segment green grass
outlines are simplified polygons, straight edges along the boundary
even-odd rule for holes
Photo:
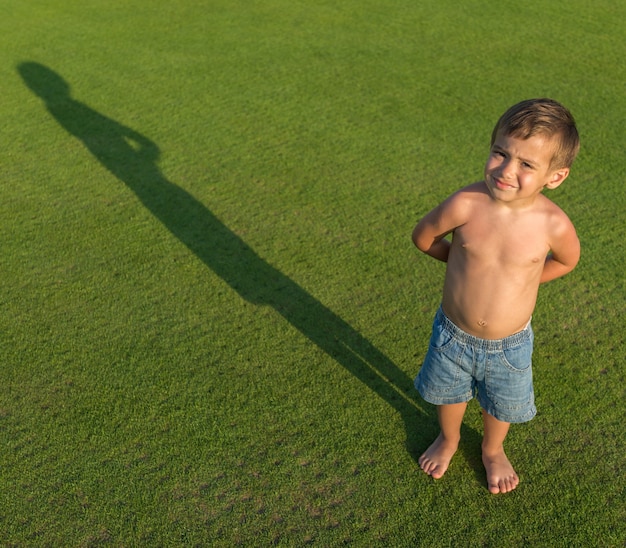
[[[625,167],[622,151],[625,113],[624,5],[606,1],[453,2],[293,1],[27,1],[0,1],[1,160],[0,401],[0,543],[4,546],[338,545],[373,546],[624,546],[625,529],[623,220]],[[467,412],[461,449],[444,479],[433,482],[417,469],[416,459],[437,433],[435,414],[412,390],[440,295],[443,267],[413,250],[409,235],[417,219],[455,189],[481,177],[491,128],[502,111],[518,100],[543,94],[564,102],[578,119],[583,149],[566,184],[549,194],[573,218],[582,243],[582,260],[573,274],[542,287],[535,314],[535,386],[539,414],[530,424],[513,427],[506,447],[522,479],[517,491],[500,497],[488,494],[480,458],[480,417],[476,404]],[[62,100],[62,81],[70,85],[71,100]]]

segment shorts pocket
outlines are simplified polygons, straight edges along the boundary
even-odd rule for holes
[[[532,360],[533,344],[532,339],[515,347],[503,349],[501,357],[504,365],[511,370],[521,372],[528,370],[531,366]]]
[[[494,415],[507,422],[519,422],[523,420],[517,417],[521,415],[525,416],[532,411],[534,398],[533,393],[532,370],[532,342],[528,340],[519,345],[496,353],[487,365],[485,375],[485,386],[489,400],[500,414]]]
[[[453,395],[459,391],[459,387],[461,380],[462,370],[452,359],[442,352],[437,352],[431,348],[429,350],[422,366],[415,381],[415,386],[424,398],[432,403],[444,403],[430,399],[438,400],[439,397]]]
[[[441,323],[437,321],[433,324],[432,334],[430,340],[429,345],[432,350],[436,352],[440,352],[444,350],[454,341],[454,337],[452,333],[444,327],[445,326]]]

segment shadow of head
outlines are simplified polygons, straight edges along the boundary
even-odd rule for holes
[[[47,103],[53,103],[66,100],[70,97],[70,86],[60,75],[45,66],[35,62],[26,62],[19,64],[17,68],[18,72],[29,89]]]

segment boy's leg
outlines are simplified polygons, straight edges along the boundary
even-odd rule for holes
[[[500,421],[483,410],[484,436],[482,446],[482,459],[486,470],[487,476],[488,489],[492,493],[503,493],[511,491],[517,487],[519,479],[508,459],[504,451],[503,443],[509,429],[510,423]]]
[[[463,418],[467,406],[467,402],[462,403],[437,406],[437,411],[441,432],[437,438],[418,460],[421,469],[435,479],[441,478],[447,470],[451,459],[458,447],[460,439],[460,431]]]

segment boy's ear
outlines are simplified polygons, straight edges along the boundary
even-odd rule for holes
[[[567,177],[569,175],[570,169],[566,167],[559,169],[554,172],[550,175],[549,182],[544,186],[549,189],[554,189],[558,187]]]

